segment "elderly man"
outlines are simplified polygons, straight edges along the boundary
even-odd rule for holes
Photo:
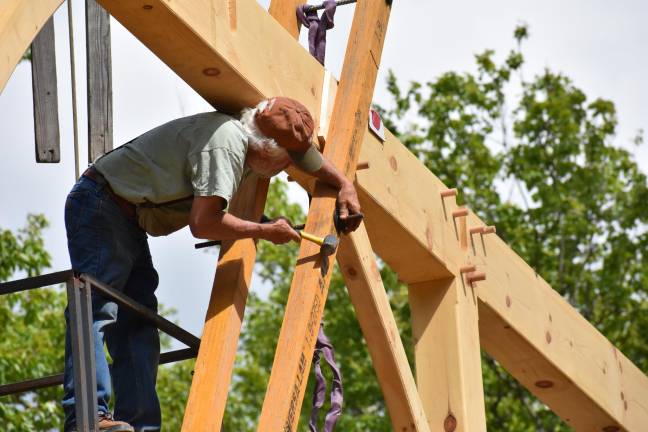
[[[65,206],[65,220],[71,264],[74,269],[92,275],[152,309],[157,310],[155,293],[159,277],[153,267],[146,235],[166,235],[188,225],[195,237],[206,239],[231,239],[254,238],[267,240],[277,244],[301,240],[299,235],[283,217],[266,224],[243,220],[225,211],[229,202],[243,179],[250,175],[271,177],[292,164],[338,190],[337,203],[341,218],[361,211],[354,185],[311,145],[314,123],[309,111],[300,102],[277,96],[241,113],[240,120],[218,112],[203,113],[175,120],[154,129],[105,155],[86,171],[69,194]],[[158,431],[161,427],[160,407],[155,388],[160,348],[157,328],[107,299],[93,293],[92,302],[93,311],[99,423],[100,431]],[[69,325],[66,342],[64,391],[65,431],[75,430],[74,391]],[[115,418],[109,413],[109,400],[114,386],[115,397]],[[112,375],[103,350],[104,341],[113,360]],[[349,223],[351,231],[358,227],[358,219]]]

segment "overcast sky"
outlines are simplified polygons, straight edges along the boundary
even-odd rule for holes
[[[636,149],[629,143],[639,129],[648,129],[648,60],[645,54],[648,41],[648,2],[640,0],[619,0],[525,1],[515,0],[431,2],[401,0],[394,3],[388,29],[374,101],[383,104],[390,103],[384,83],[387,70],[392,68],[403,84],[411,80],[428,81],[446,71],[474,71],[474,53],[493,48],[501,59],[514,45],[511,32],[520,21],[529,24],[531,37],[523,46],[526,59],[525,76],[530,77],[547,68],[565,73],[591,98],[600,97],[611,99],[616,105],[620,124],[617,142],[633,151],[644,171],[648,171],[648,144]],[[74,183],[70,85],[66,8],[62,6],[55,15],[62,160],[61,164],[36,164],[34,154],[30,64],[19,64],[0,97],[0,130],[4,155],[0,162],[0,229],[23,227],[27,213],[43,212],[51,223],[45,234],[46,247],[53,257],[52,271],[70,268],[66,247],[63,214],[65,196]],[[149,129],[174,118],[211,109],[209,105],[113,19],[112,26],[114,121],[115,145],[121,144]],[[216,255],[193,250],[194,239],[185,229],[168,237],[150,239],[153,259],[160,276],[158,294],[161,304],[178,309],[180,324],[195,334],[200,335],[214,273]],[[82,161],[86,161],[85,72],[85,49],[82,1],[76,0],[74,6],[79,107],[79,131]],[[354,6],[338,9],[335,28],[328,35],[327,68],[339,76]],[[304,201],[304,194],[294,190],[294,199]],[[265,290],[254,282],[253,289]],[[259,2],[267,7],[269,0]]]

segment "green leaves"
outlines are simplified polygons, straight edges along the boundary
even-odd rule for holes
[[[27,218],[27,223],[25,227],[19,230],[17,234],[7,230],[0,229],[0,281],[7,281],[16,271],[21,271],[25,273],[29,276],[33,276],[39,273],[44,268],[50,265],[50,257],[44,248],[44,244],[41,232],[49,225],[43,215],[36,215],[30,214]]]
[[[61,372],[63,365],[64,333],[65,329],[63,313],[66,303],[64,291],[59,287],[48,287],[7,295],[0,296],[0,361],[0,383],[15,382]],[[43,215],[28,215],[26,226],[15,233],[8,230],[0,230],[0,280],[4,281],[16,276],[16,272],[22,272],[30,276],[39,275],[50,263],[50,258],[44,247],[42,231],[48,224]],[[23,394],[3,397],[0,403],[0,421],[5,431],[23,431],[50,430],[57,427],[62,418],[62,411],[58,402],[62,396],[62,387],[53,387]]]

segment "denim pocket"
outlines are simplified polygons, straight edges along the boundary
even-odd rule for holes
[[[64,219],[68,240],[78,229],[84,213],[86,211],[85,207],[89,196],[89,191],[83,190],[73,190],[68,195],[65,204],[65,210]]]

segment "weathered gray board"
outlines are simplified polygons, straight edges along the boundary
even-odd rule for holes
[[[87,93],[88,111],[88,162],[92,163],[96,158],[111,150],[113,146],[112,111],[112,87],[110,27],[109,14],[93,0],[86,0]]]
[[[50,18],[46,23],[31,44],[32,68],[32,77],[34,120],[36,161],[40,163],[60,163],[60,138],[58,116],[56,65],[54,28],[53,18]]]

